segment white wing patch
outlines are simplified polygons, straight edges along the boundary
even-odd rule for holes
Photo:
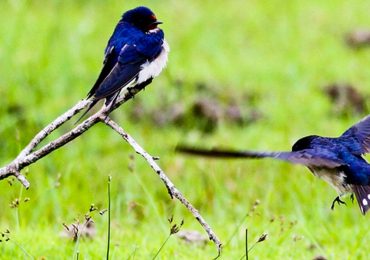
[[[141,66],[141,70],[138,75],[137,84],[144,82],[149,79],[158,76],[163,69],[166,65],[168,58],[169,46],[165,39],[163,42],[162,47],[162,51],[160,54],[156,59],[151,62],[148,61]]]

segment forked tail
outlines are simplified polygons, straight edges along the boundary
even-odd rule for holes
[[[365,216],[366,212],[370,209],[370,185],[363,185],[365,186],[359,185],[352,185],[352,188],[355,195],[361,211]]]
[[[75,121],[74,125],[75,125],[88,113],[99,100],[94,100],[89,106],[83,114]]]

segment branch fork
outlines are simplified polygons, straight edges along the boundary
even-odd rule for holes
[[[213,241],[217,248],[219,257],[222,245],[217,236],[195,207],[191,204],[175,186],[156,162],[159,158],[150,155],[127,133],[116,122],[109,118],[109,114],[121,105],[132,98],[144,88],[139,85],[124,89],[113,106],[103,106],[99,111],[87,118],[72,129],[54,140],[49,142],[41,147],[38,147],[40,143],[54,131],[92,103],[92,100],[86,99],[79,101],[71,108],[58,117],[39,132],[33,138],[14,160],[7,165],[0,168],[0,180],[13,176],[27,189],[31,186],[25,175],[20,174],[22,170],[29,165],[32,164],[73,140],[81,135],[99,122],[103,123],[119,134],[137,153],[142,156],[163,182],[171,198],[176,198],[187,208],[200,224],[207,233],[211,241]]]

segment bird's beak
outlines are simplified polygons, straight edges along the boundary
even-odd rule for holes
[[[160,21],[156,21],[151,24],[156,25],[162,24],[164,23]]]

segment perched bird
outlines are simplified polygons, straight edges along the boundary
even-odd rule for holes
[[[346,204],[340,199],[343,194],[351,193],[351,199],[355,193],[362,214],[366,214],[370,207],[370,165],[364,159],[362,155],[370,152],[370,117],[369,115],[343,133],[340,137],[334,138],[312,135],[301,138],[293,145],[291,152],[266,152],[244,151],[235,151],[215,149],[210,150],[180,145],[176,149],[180,152],[195,155],[223,158],[264,158],[268,157],[304,165],[316,176],[323,179],[336,189],[339,194],[333,201],[331,208],[334,209],[335,201],[339,204]]]
[[[163,22],[158,21],[155,15],[149,8],[141,6],[128,11],[123,14],[108,42],[105,52],[105,57],[102,70],[91,90],[90,90],[86,98],[91,98],[92,102],[86,111],[80,118],[82,118],[100,99],[105,99],[105,106],[112,106],[115,102],[122,90],[130,91],[135,87],[140,89],[151,83],[153,78],[159,75],[166,64],[169,50],[169,46],[165,40],[163,31],[157,26]]]

